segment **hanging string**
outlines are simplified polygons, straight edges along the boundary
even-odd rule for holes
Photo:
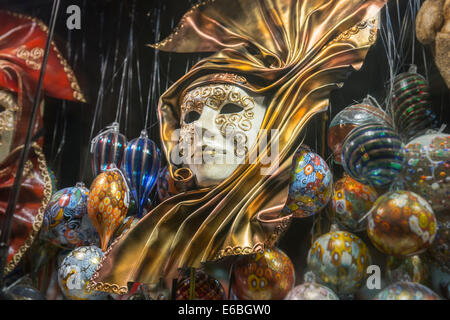
[[[113,93],[115,89],[115,80],[119,73],[122,73],[121,83],[115,118],[117,123],[121,118],[122,112],[122,108],[125,98],[125,78],[128,84],[133,80],[133,71],[128,68],[132,66],[132,63],[129,63],[130,57],[130,52],[135,52],[135,47],[146,29],[148,18],[141,25],[138,35],[135,41],[134,32],[134,26],[135,12],[132,16],[133,22],[132,32],[130,32],[126,54],[126,57],[118,64],[120,48],[120,26],[123,9],[123,1],[119,8],[119,20],[116,41],[113,50],[111,41],[107,53],[108,58],[107,61],[102,59],[102,67],[101,94],[98,95],[96,106],[96,114],[97,114],[91,127],[90,141],[92,140],[96,123],[102,123],[101,118],[103,112],[99,109],[103,109],[104,93],[107,92]],[[107,84],[105,83],[109,61],[111,56],[113,56],[111,77]],[[139,60],[137,60],[137,68],[138,80],[140,84],[140,91],[142,92],[142,86]],[[132,96],[132,86],[128,85],[131,89],[131,90],[127,90],[126,103],[129,105]],[[142,102],[142,94],[139,96]],[[128,106],[126,111],[128,116]]]
[[[120,122],[122,111],[124,97],[124,93],[125,89],[124,88],[125,84],[126,74],[128,63],[129,56],[128,55],[128,51],[124,60],[124,65],[122,71],[122,76],[119,93],[118,106],[116,111],[115,122],[121,123]]]
[[[411,8],[411,12],[412,32],[413,30],[412,39],[412,60],[411,64],[414,64],[415,62],[415,52],[416,36],[416,32],[415,23],[418,12],[420,8],[420,0],[413,0],[409,3],[411,3],[410,8]]]
[[[65,145],[66,139],[67,119],[67,102],[63,100],[62,107],[62,118],[64,119],[63,126],[63,131],[61,135],[61,139],[57,150],[55,155],[54,162],[56,162],[58,158],[59,159]],[[61,165],[61,161],[59,161],[57,165],[57,168],[53,168],[55,169],[55,176],[59,176]]]
[[[62,114],[62,110],[65,109],[66,100],[63,100],[63,104],[62,108],[57,108],[56,119],[52,137],[52,141],[50,147],[50,154],[49,158],[51,162],[51,167],[54,169],[57,156],[55,156],[56,141],[57,137],[61,137],[58,133],[60,129],[60,124],[64,122],[65,125],[66,116]],[[72,40],[72,32],[67,28],[67,35],[66,48],[67,60],[73,67],[72,54],[72,49],[73,45]],[[61,145],[58,146],[61,147]]]
[[[100,82],[96,101],[94,109],[94,112],[91,123],[89,137],[89,143],[92,141],[97,123],[101,122],[101,118],[100,120],[102,114],[101,110],[105,94],[105,84],[107,69],[111,54],[112,50],[112,45],[110,41],[105,53],[105,48],[103,44],[103,40],[105,36],[105,25],[104,12],[102,12],[100,16],[100,29],[99,38],[102,39],[98,42],[99,44],[100,58]],[[85,155],[82,167],[80,167],[80,172],[79,176],[81,181],[85,181],[88,165],[89,158],[90,154],[90,148],[88,148]]]
[[[128,133],[128,121],[129,109],[130,101],[132,97],[132,91],[133,69],[133,62],[134,44],[134,40],[133,36],[134,30],[135,12],[136,2],[137,1],[133,0],[132,4],[131,17],[130,29],[128,45],[128,53],[130,61],[129,63],[127,79],[128,80],[127,89],[127,93],[125,119],[125,126],[124,130],[126,137]]]
[[[149,87],[149,92],[147,100],[146,112],[145,123],[145,128],[148,129],[148,124],[149,114],[150,108],[156,98],[156,82],[158,77],[158,83],[160,79],[159,66],[158,62],[159,54],[158,50],[154,50],[153,72],[153,76],[151,79]],[[155,11],[156,20],[155,33],[155,39],[154,43],[157,43],[159,41],[160,31],[160,10],[158,7]]]
[[[391,117],[393,116],[393,111],[391,108],[390,99],[393,87],[394,69],[393,61],[394,59],[393,55],[392,50],[395,50],[395,43],[391,43],[392,35],[391,37],[392,31],[392,27],[389,12],[388,6],[386,4],[385,9],[385,24],[382,24],[380,30],[380,36],[381,42],[383,46],[387,57],[387,61],[389,68],[389,77],[388,92],[387,96],[386,101],[387,110],[386,110]]]
[[[138,89],[139,107],[140,111],[140,115],[143,115],[143,104],[144,106],[143,99],[143,95],[142,82],[140,69],[140,65],[139,50],[137,50],[136,53],[136,66],[137,70],[136,71],[137,75]],[[144,126],[145,126],[144,122],[143,125]]]
[[[86,61],[86,42],[87,44],[86,37],[87,32],[83,32],[83,38],[82,42],[81,51],[82,61]],[[83,0],[83,2],[82,6],[85,13],[88,9],[87,8],[87,0]],[[84,17],[84,15],[80,15],[83,17]]]
[[[107,68],[110,55],[110,50],[108,50],[106,57],[101,56],[102,60],[100,70],[101,76],[99,90],[94,111],[94,115],[92,120],[90,132],[89,139],[88,141],[92,141],[97,121],[101,113],[100,110],[101,106],[103,106],[104,88],[106,73]],[[90,153],[88,148],[84,161],[84,165],[82,170],[83,172],[81,176],[83,181],[85,180],[87,169],[88,161]]]
[[[153,70],[152,91],[152,96],[153,106],[157,106],[158,99],[160,94],[161,87],[160,80],[159,55],[159,51],[155,49],[154,60]],[[158,9],[157,14],[157,20],[155,34],[155,43],[159,42],[160,38],[160,27],[161,9]],[[148,123],[146,123],[146,128],[148,125]],[[153,111],[156,108],[152,108]]]
[[[110,93],[112,94],[114,91],[115,86],[114,85],[115,76],[114,76],[118,71],[116,70],[118,59],[119,52],[120,38],[121,25],[122,17],[122,13],[123,9],[124,1],[120,1],[120,5],[119,7],[117,29],[116,36],[116,40],[114,57],[113,68],[112,72],[113,76],[111,80],[111,89]]]
[[[400,2],[397,0],[395,3],[395,7],[397,18],[397,25],[398,33],[394,32],[394,28],[389,11],[391,7],[389,4],[385,6],[384,14],[385,22],[381,25],[379,33],[381,42],[383,46],[386,56],[389,69],[389,73],[388,80],[386,85],[387,89],[387,93],[383,103],[389,116],[392,118],[394,113],[392,102],[394,80],[397,75],[405,65],[410,53],[412,56],[412,61],[414,64],[415,46],[415,32],[414,32],[412,41],[410,28],[414,28],[414,22],[418,9],[418,0],[408,1],[403,17],[400,8]]]

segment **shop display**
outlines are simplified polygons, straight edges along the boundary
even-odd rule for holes
[[[371,213],[368,217],[367,229],[367,233],[370,239],[376,248],[387,255],[398,256],[409,256],[419,254],[425,251],[432,243],[436,234],[437,225],[436,218],[430,205],[420,196],[410,191],[394,191],[386,193],[377,199],[374,205]]]
[[[272,247],[289,224],[292,215],[283,210],[288,195],[289,169],[301,141],[302,131],[312,116],[327,107],[329,94],[336,85],[345,79],[351,69],[359,69],[370,46],[376,39],[377,12],[384,5],[383,1],[364,2],[332,1],[321,7],[317,2],[284,0],[282,5],[276,6],[269,0],[255,3],[234,0],[209,2],[196,6],[185,14],[179,27],[166,39],[152,45],[161,57],[169,52],[197,53],[212,52],[210,56],[204,57],[160,95],[157,112],[160,129],[161,147],[171,175],[181,193],[161,203],[140,220],[139,224],[113,244],[105,255],[105,268],[100,268],[91,281],[96,289],[115,293],[127,290],[127,282],[157,282],[160,277],[173,277],[179,267],[201,267],[202,262],[212,262],[225,257],[255,254],[263,249]],[[312,20],[308,23],[291,24],[303,20],[311,14],[326,17]],[[235,15],[235,6],[242,6],[246,15]],[[320,200],[320,205],[327,202],[331,193],[331,185],[328,196]],[[286,32],[286,37],[278,38],[280,27]],[[211,158],[225,160],[217,163],[208,162]],[[315,37],[303,37],[310,32],[315,32]],[[238,43],[246,44],[236,51]],[[125,256],[118,252],[129,252]],[[290,17],[285,20],[276,17]],[[149,258],[140,259],[143,254]]]
[[[375,189],[369,186],[364,185],[346,175],[334,184],[334,189],[332,199],[331,201],[332,209],[338,224],[352,232],[356,232],[364,230],[366,227],[366,220],[363,219],[365,214],[371,209],[373,204],[377,198],[377,193]]]
[[[298,304],[287,300],[437,300],[450,298],[449,234],[450,170],[447,63],[449,0],[401,1],[371,0],[307,0],[121,1],[99,0],[70,5],[64,2],[43,0],[38,7],[5,0],[0,5],[0,248],[0,299],[18,300],[112,300],[184,300],[178,314],[195,314],[194,300],[280,300],[284,304]]]
[[[336,230],[325,234],[319,237],[312,245],[307,258],[307,265],[309,270],[313,272],[320,281],[338,294],[350,294],[355,292],[362,286],[366,276],[366,269],[371,263],[371,256],[365,243],[357,236],[349,232]]]
[[[327,205],[331,197],[333,181],[332,175],[325,161],[317,154],[304,148],[300,148],[294,155],[289,184],[289,193],[285,208],[286,212],[293,215],[293,217],[300,218],[309,216],[317,213]]]

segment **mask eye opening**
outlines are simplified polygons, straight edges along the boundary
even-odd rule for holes
[[[200,117],[200,113],[199,113],[196,111],[189,111],[184,117],[184,122],[188,124],[198,120]]]
[[[221,114],[226,114],[239,113],[243,111],[244,109],[243,107],[236,104],[230,103],[228,103],[221,108],[220,113]]]

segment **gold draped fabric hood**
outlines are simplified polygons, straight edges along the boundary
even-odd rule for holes
[[[301,131],[314,114],[326,110],[330,91],[341,85],[349,71],[360,68],[368,49],[375,42],[378,11],[386,1],[325,0],[215,0],[197,5],[184,15],[178,26],[168,38],[152,47],[162,51],[184,53],[213,52],[211,56],[200,61],[161,96],[158,105],[161,138],[171,177],[182,192],[164,201],[141,219],[137,225],[110,246],[90,283],[90,288],[121,294],[126,293],[128,282],[157,283],[161,277],[171,277],[180,267],[200,267],[202,262],[216,260],[226,256],[255,253],[273,245],[289,223],[291,216],[282,216],[282,209],[287,197],[289,174],[293,155],[301,143]],[[259,134],[255,146],[249,150],[247,157],[253,160],[239,166],[231,176],[215,187],[199,189],[192,188],[192,176],[187,168],[180,169],[172,163],[170,155],[178,142],[173,140],[172,135],[180,126],[180,108],[183,91],[198,80],[234,83],[256,93],[268,97],[269,102],[261,127],[268,135]],[[272,143],[278,143],[277,161],[265,165]],[[221,80],[212,75],[222,73]]]

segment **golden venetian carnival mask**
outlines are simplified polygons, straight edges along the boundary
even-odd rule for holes
[[[245,83],[245,78],[236,75],[219,73],[211,76],[218,81],[188,88],[182,99],[181,110],[179,142],[179,154],[182,160],[182,166],[190,169],[195,178],[196,183],[198,187],[209,187],[218,184],[230,176],[240,164],[244,163],[248,150],[254,146],[264,117],[267,106],[264,102],[264,97],[249,91],[233,83],[225,82],[228,77],[239,78]]]

